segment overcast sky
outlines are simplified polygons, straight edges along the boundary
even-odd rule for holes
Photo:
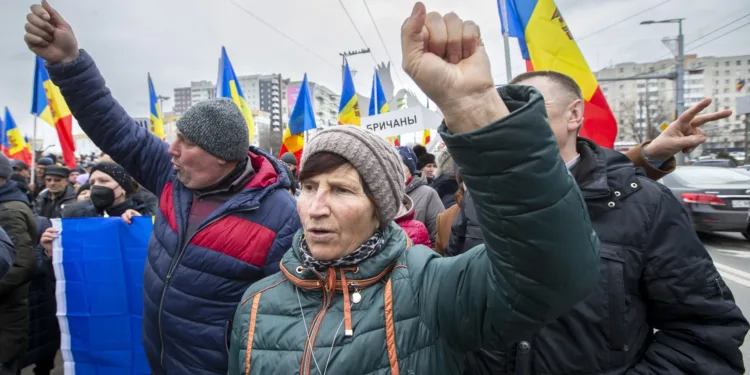
[[[363,44],[337,0],[52,0],[52,4],[72,26],[79,40],[80,47],[88,50],[95,59],[115,96],[135,118],[148,115],[147,71],[151,73],[158,92],[171,97],[173,88],[188,85],[191,80],[216,80],[221,45],[226,46],[237,74],[279,73],[294,80],[300,80],[306,71],[310,79],[340,92],[340,52],[363,48]],[[750,21],[747,17],[691,45],[690,42],[750,12],[748,0],[722,0],[721,5],[703,0],[557,0],[558,5],[585,56],[592,70],[627,61],[646,62],[661,58],[670,51],[660,43],[663,37],[676,35],[677,27],[673,24],[638,26],[640,20],[685,17],[686,52],[702,55],[750,55],[750,25],[700,47],[694,47]],[[33,57],[23,42],[25,17],[30,3],[22,0],[0,0],[0,106],[8,105],[23,133],[32,134],[32,117],[29,113],[33,78]],[[413,2],[401,0],[366,0],[387,47],[387,53],[368,15],[363,0],[342,0],[378,61],[388,61],[388,52],[393,59],[394,81],[396,87],[417,88],[401,69],[400,26],[411,10]],[[504,53],[496,0],[425,0],[426,9],[443,13],[454,11],[465,20],[470,19],[479,24],[493,65],[493,75],[498,83],[505,81]],[[373,58],[367,55],[350,58],[350,65],[361,73],[354,77],[358,92],[369,96]],[[309,52],[277,33],[236,6],[232,2],[244,7],[314,52]],[[521,73],[523,66],[516,41],[511,41],[513,74]],[[658,4],[662,4],[652,10],[601,32],[596,31]],[[55,139],[54,130],[43,124],[41,134],[49,143]],[[171,109],[171,102],[165,104],[165,110]]]

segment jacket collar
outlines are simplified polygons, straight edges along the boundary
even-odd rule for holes
[[[27,204],[28,206],[29,202],[28,197],[22,192],[15,181],[11,180],[7,180],[4,184],[0,185],[0,203],[4,202],[15,201],[19,201]]]
[[[620,152],[608,149],[603,149],[590,140],[578,137],[577,150],[580,155],[580,159],[578,163],[571,171],[585,199],[589,200],[599,198],[615,196],[618,200],[623,199],[641,188],[637,180],[637,172],[630,159]]]
[[[424,185],[428,185],[427,179],[420,173],[416,173],[413,177],[408,185],[406,186],[405,191],[406,194],[409,194],[418,188]]]
[[[346,275],[346,279],[356,284],[356,288],[363,289],[379,281],[391,271],[399,257],[411,244],[405,232],[397,224],[393,223],[384,230],[384,243],[380,252],[360,263],[357,267],[351,268],[336,269],[334,275],[324,275],[325,281],[314,271],[305,267],[300,252],[299,243],[304,229],[301,229],[296,233],[292,242],[292,248],[286,252],[281,261],[280,266],[283,275],[298,287],[305,289],[320,289],[324,287],[328,290],[336,289],[342,290],[339,276],[342,270]],[[335,285],[326,285],[329,283],[335,283]]]

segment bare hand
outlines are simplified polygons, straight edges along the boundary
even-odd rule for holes
[[[52,257],[53,242],[58,238],[59,234],[58,230],[54,227],[50,227],[43,233],[40,239],[40,243],[44,249],[46,257]]]
[[[128,209],[125,213],[121,215],[122,219],[129,225],[133,224],[132,223],[132,219],[133,217],[142,216],[140,213],[132,209]]]
[[[667,160],[681,151],[687,153],[691,152],[699,145],[707,141],[704,132],[699,128],[706,123],[726,118],[732,115],[732,110],[726,110],[700,115],[698,114],[712,103],[712,98],[706,98],[683,113],[677,120],[672,123],[655,139],[643,150],[644,156],[652,160]]]
[[[464,22],[454,12],[443,16],[435,12],[427,14],[425,7],[421,2],[416,2],[411,15],[402,25],[402,50],[403,58],[402,67],[422,90],[436,103],[444,115],[449,129],[455,133],[471,131],[495,121],[508,114],[508,110],[495,90],[489,59],[481,40],[479,27],[471,21]]]
[[[79,53],[77,40],[70,25],[66,22],[56,10],[52,8],[46,0],[44,0],[41,5],[36,4],[31,7],[31,12],[27,16],[27,22],[25,26],[26,33],[24,39],[29,49],[44,60],[51,64],[66,63],[72,61],[78,57]]]

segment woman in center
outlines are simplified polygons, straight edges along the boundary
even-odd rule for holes
[[[336,126],[318,133],[306,146],[299,177],[301,190],[297,208],[303,225],[281,262],[281,272],[253,284],[242,298],[233,322],[228,374],[461,374],[466,352],[482,348],[501,349],[558,317],[588,293],[598,280],[597,244],[581,197],[558,154],[550,128],[540,115],[527,117],[529,113],[543,112],[543,102],[538,97],[534,104],[477,131],[484,140],[476,142],[471,134],[450,134],[444,127],[440,132],[473,192],[487,242],[462,255],[446,259],[423,245],[412,246],[405,232],[394,223],[405,188],[401,158],[387,141],[357,126]],[[507,127],[514,128],[519,141],[504,141]],[[519,188],[518,173],[534,187]],[[490,154],[509,144],[503,155]],[[527,148],[539,150],[529,159]],[[521,172],[508,173],[509,168],[521,168]],[[523,168],[546,171],[535,174]],[[499,160],[486,161],[489,154]],[[543,188],[548,194],[537,194]]]

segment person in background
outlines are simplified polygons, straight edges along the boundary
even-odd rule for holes
[[[80,166],[70,171],[69,178],[69,182],[73,185],[75,185],[79,176],[86,173],[86,171]]]
[[[413,201],[408,195],[404,195],[398,212],[394,220],[395,223],[404,230],[415,245],[422,245],[432,249],[433,244],[430,240],[429,233],[424,223],[414,220],[415,212]]]
[[[60,166],[51,165],[46,167],[44,178],[46,189],[38,195],[36,202],[36,208],[40,216],[46,217],[51,219],[56,218],[61,218],[63,207],[67,204],[74,203],[76,195],[72,185],[69,182],[68,177],[70,172],[68,168]]]
[[[291,247],[294,234],[301,227],[294,200],[287,191],[290,186],[286,172],[275,157],[249,144],[248,126],[243,114],[230,98],[213,99],[193,105],[177,122],[175,140],[169,145],[138,125],[114,98],[92,57],[81,48],[70,25],[46,1],[33,7],[27,18],[25,40],[30,50],[45,60],[51,80],[57,85],[79,125],[97,147],[108,155],[149,191],[157,195],[160,201],[144,271],[143,294],[143,346],[153,375],[183,374],[226,375],[228,366],[227,333],[234,313],[244,291],[253,283],[279,270],[279,262],[284,252]]]
[[[55,367],[55,358],[60,347],[61,336],[56,314],[57,310],[55,293],[56,287],[56,280],[51,262],[51,258],[46,255],[44,247],[37,241],[35,250],[36,270],[30,285],[29,298],[29,309],[30,313],[29,326],[29,339],[27,349],[21,363],[21,369],[34,365],[34,375],[49,375]],[[39,238],[52,225],[51,220],[37,215],[36,220]]]
[[[437,216],[436,220],[437,234],[436,236],[435,251],[442,255],[445,255],[450,238],[452,234],[452,227],[455,220],[463,206],[463,200],[466,190],[460,174],[456,169],[456,180],[458,188],[454,196],[455,204]]]
[[[77,191],[77,193],[76,200],[79,202],[88,200],[90,196],[90,186],[88,182],[82,185],[81,185]]]
[[[19,190],[25,195],[26,195],[29,200],[29,202],[33,202],[32,194],[29,188],[28,180],[18,173],[14,173],[10,176],[10,180],[14,181],[18,186]]]
[[[469,358],[466,374],[711,374],[744,374],[743,358],[740,347],[750,326],[735,302],[732,293],[717,270],[682,206],[669,189],[643,175],[625,155],[577,136],[585,115],[581,89],[573,79],[557,72],[536,71],[519,75],[508,85],[520,91],[531,90],[540,92],[561,157],[580,188],[594,228],[601,241],[599,286],[586,298],[565,314],[536,333],[519,340],[503,353],[477,352]],[[663,163],[680,151],[688,151],[706,140],[699,127],[707,122],[729,117],[731,110],[699,115],[712,101],[705,99],[684,113],[652,142],[643,146],[640,151],[646,156],[635,165]],[[480,195],[470,189],[469,194],[478,200]]]
[[[289,191],[292,196],[297,197],[299,196],[299,190],[297,185],[296,178],[293,171],[289,168],[287,164],[283,163],[282,162],[284,169],[285,169],[290,181],[290,185]]]
[[[87,173],[83,173],[78,176],[73,186],[74,186],[75,191],[78,192],[81,186],[87,183],[89,179],[89,174]]]
[[[455,163],[448,150],[442,150],[437,156],[437,168],[435,172],[436,177],[430,186],[438,193],[446,209],[451,207],[456,204],[455,194],[460,189],[456,177],[457,173]]]
[[[432,184],[435,176],[436,162],[435,155],[427,152],[425,146],[420,145],[416,145],[412,148],[417,158],[417,170],[424,176],[428,183],[428,184]]]
[[[133,216],[154,216],[157,212],[159,205],[155,202],[150,205],[134,201],[133,197],[137,190],[137,185],[133,184],[132,177],[126,172],[124,168],[115,163],[103,162],[97,164],[92,168],[89,183],[89,191],[88,198],[65,207],[62,218],[114,216],[120,216],[130,225]],[[57,234],[56,228],[50,228],[48,232]],[[53,240],[57,236],[45,236]],[[51,245],[51,243],[43,245]]]
[[[36,161],[35,170],[35,184],[30,185],[30,189],[33,193],[33,198],[36,199],[41,192],[45,190],[45,180],[44,176],[46,167],[54,165],[53,160],[47,157],[43,157]]]
[[[294,173],[295,179],[299,172],[298,169],[298,162],[295,156],[295,155],[290,152],[286,152],[288,153],[283,154],[280,160]]]
[[[417,169],[416,156],[412,148],[405,146],[399,146],[397,149],[402,160],[402,172],[406,181],[406,187],[405,192],[411,198],[415,212],[414,219],[423,223],[426,227],[430,235],[430,243],[435,244],[437,233],[436,217],[445,210],[444,206],[439,197],[436,191],[429,186],[426,179]]]
[[[28,198],[19,189],[15,181],[8,180],[12,172],[10,161],[4,155],[0,154],[0,226],[8,235],[16,251],[16,259],[11,268],[0,280],[0,375],[15,375],[20,368],[21,359],[27,346],[29,313],[28,300],[29,286],[35,271],[36,264],[34,250],[37,234],[36,221],[29,204]]]
[[[2,279],[10,270],[15,262],[16,257],[16,253],[15,248],[12,242],[5,231],[0,227],[0,279]]]
[[[16,173],[20,174],[25,180],[26,178],[27,183],[30,181],[31,175],[30,167],[24,162],[19,160],[14,160],[12,164],[13,170]]]

